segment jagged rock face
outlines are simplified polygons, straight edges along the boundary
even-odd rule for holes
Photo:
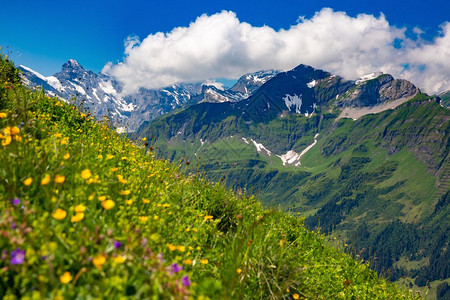
[[[336,105],[342,107],[354,107],[375,106],[387,101],[394,100],[406,97],[411,97],[421,91],[408,81],[400,79],[395,79],[390,75],[386,74],[363,82],[359,84],[345,93],[336,100]]]

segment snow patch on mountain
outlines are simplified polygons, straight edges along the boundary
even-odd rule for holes
[[[265,151],[267,155],[271,156],[271,151],[266,148],[260,143],[257,142],[252,139],[251,140],[255,146],[257,150],[258,153],[259,151],[259,153],[263,151]]]
[[[362,76],[358,79],[357,79],[355,83],[358,84],[362,83],[369,80],[374,79],[382,75],[384,73],[382,72],[373,72]]]
[[[314,88],[318,82],[319,81],[313,80],[311,82],[307,83],[307,87],[310,88]]]
[[[294,111],[294,109],[297,114],[299,114],[302,112],[300,111],[302,104],[302,95],[292,95],[286,94],[283,98],[284,101],[286,106],[289,110],[290,111]]]
[[[249,144],[248,140],[244,137],[242,137],[242,140],[245,142],[243,143]]]
[[[287,164],[296,166],[300,166],[301,164],[301,157],[307,153],[317,142],[317,138],[320,134],[318,133],[316,134],[315,134],[313,143],[309,145],[299,154],[294,151],[295,150],[290,150],[286,153],[282,155],[277,155],[282,161],[284,167]]]

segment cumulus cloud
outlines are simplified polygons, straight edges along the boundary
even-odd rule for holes
[[[419,38],[414,41],[405,36],[405,28],[390,26],[384,15],[377,16],[362,14],[352,18],[344,12],[337,12],[325,7],[310,19],[302,18],[288,29],[275,30],[267,26],[257,27],[239,20],[234,12],[226,11],[209,16],[203,15],[199,17],[187,27],[178,27],[167,33],[160,32],[151,34],[141,41],[138,37],[129,37],[125,43],[124,61],[118,64],[108,63],[104,68],[103,72],[110,74],[123,84],[124,93],[132,93],[141,88],[158,88],[182,82],[199,82],[216,78],[237,78],[246,73],[266,69],[288,70],[301,63],[326,70],[350,79],[375,71],[380,71],[391,74],[395,77],[408,79],[428,92],[433,93],[450,87],[450,22],[442,25],[442,34],[431,43],[426,44]],[[416,27],[415,32],[420,36],[421,30]]]

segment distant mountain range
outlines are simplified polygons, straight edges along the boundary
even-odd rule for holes
[[[207,176],[234,188],[256,194],[265,205],[272,206],[303,215],[308,226],[340,237],[348,251],[371,262],[373,268],[394,280],[407,276],[414,279],[417,285],[450,277],[449,261],[450,195],[450,168],[449,163],[450,111],[443,107],[443,98],[425,95],[410,82],[377,72],[365,76],[355,81],[349,81],[328,72],[303,65],[289,71],[278,73],[250,95],[247,99],[238,102],[201,103],[168,113],[151,122],[145,122],[136,133],[136,137],[148,137],[158,156],[174,161],[189,161],[193,171],[201,170]]]
[[[74,100],[77,104],[81,103],[98,117],[107,116],[114,119],[118,124],[118,131],[134,131],[145,121],[149,121],[187,103],[212,102],[236,102],[245,99],[263,84],[278,73],[278,71],[262,71],[242,76],[234,86],[226,90],[221,90],[214,86],[201,83],[192,83],[178,84],[156,90],[140,89],[136,94],[121,96],[122,88],[121,84],[109,76],[101,73],[96,73],[84,69],[76,60],[70,59],[62,67],[61,71],[51,76],[46,77],[25,66],[20,66],[25,83],[31,87],[43,87],[48,94],[67,100]]]

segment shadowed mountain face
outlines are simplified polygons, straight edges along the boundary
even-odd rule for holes
[[[448,205],[449,185],[449,155],[450,112],[438,104],[441,99],[423,94],[410,82],[379,73],[369,74],[356,81],[348,81],[324,71],[301,65],[291,71],[279,73],[260,87],[247,99],[234,103],[202,103],[172,112],[142,126],[136,133],[138,137],[148,137],[159,156],[174,161],[190,161],[190,166],[199,167],[208,177],[240,190],[256,193],[262,203],[306,216],[305,223],[311,228],[320,227],[322,232],[338,235],[349,245],[347,249],[365,259],[372,259],[372,267],[384,275],[390,274],[393,281],[404,275],[415,278],[418,282],[450,278],[449,269],[441,266],[449,264],[448,255],[450,210]]]

